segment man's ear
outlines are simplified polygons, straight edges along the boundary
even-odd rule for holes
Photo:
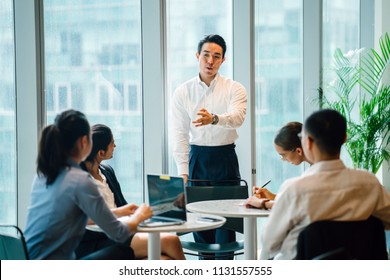
[[[196,53],[196,57],[198,61],[199,59],[200,54],[197,52]]]
[[[296,153],[297,151],[298,155],[303,156],[304,154],[303,149],[301,147],[297,147],[299,148],[296,148]]]
[[[313,148],[314,143],[315,143],[312,137],[308,136],[307,137],[307,142],[306,140],[308,150],[311,151]]]

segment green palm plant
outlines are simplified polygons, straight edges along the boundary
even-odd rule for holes
[[[383,161],[389,161],[390,157],[389,145],[390,141],[390,85],[384,81],[383,76],[390,71],[385,72],[389,68],[390,62],[390,39],[387,33],[379,39],[380,53],[372,49],[365,51],[362,49],[353,51],[345,54],[339,49],[336,50],[333,57],[334,65],[331,72],[335,78],[325,84],[325,90],[319,88],[321,107],[334,109],[338,111],[346,118],[348,127],[347,129],[348,137],[345,147],[352,160],[355,168],[361,168],[369,170],[375,174],[381,166]],[[386,79],[388,83],[390,79]]]

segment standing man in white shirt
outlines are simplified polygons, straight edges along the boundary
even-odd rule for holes
[[[235,150],[235,142],[238,137],[237,129],[242,125],[245,119],[247,106],[247,92],[241,84],[228,78],[221,76],[218,72],[220,67],[225,60],[226,44],[221,36],[213,34],[206,36],[199,42],[196,57],[199,63],[199,75],[179,86],[175,91],[172,98],[171,111],[174,141],[174,156],[178,169],[178,173],[185,178],[185,183],[189,179],[216,180],[237,180],[238,184],[241,178],[237,156]],[[235,232],[223,230],[213,230],[194,234],[195,241],[203,243],[219,243],[235,241]]]

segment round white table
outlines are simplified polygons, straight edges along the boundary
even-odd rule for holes
[[[190,203],[186,205],[186,210],[197,213],[219,215],[225,217],[242,217],[244,220],[244,255],[245,259],[252,260],[257,259],[257,238],[256,234],[257,226],[257,217],[268,217],[270,213],[270,210],[251,208],[247,208],[243,205],[246,200],[229,200],[213,200],[201,201]]]
[[[148,260],[160,260],[161,253],[160,234],[162,232],[189,232],[200,231],[218,228],[224,224],[226,220],[223,216],[219,216],[215,215],[194,213],[187,213],[187,221],[183,224],[179,225],[175,225],[152,227],[138,227],[136,232],[143,232],[148,233]],[[95,231],[102,231],[100,227],[96,225],[88,225],[87,229]],[[214,218],[218,221],[203,221],[198,218],[205,217]],[[128,217],[120,217],[119,220],[124,220]]]

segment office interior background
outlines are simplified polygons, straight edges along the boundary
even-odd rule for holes
[[[226,61],[221,67],[221,74],[241,82],[248,90],[248,108],[246,121],[239,131],[240,139],[236,142],[242,178],[250,185],[260,184],[271,179],[270,189],[276,193],[284,179],[301,174],[307,166],[294,166],[282,161],[273,148],[273,138],[280,127],[290,121],[303,121],[307,115],[318,108],[318,88],[327,69],[331,66],[332,56],[337,47],[346,52],[360,48],[378,48],[379,37],[390,30],[390,0],[140,0],[0,0],[0,125],[0,224],[17,224],[24,229],[28,208],[31,183],[34,176],[39,133],[43,126],[52,122],[56,114],[68,108],[80,110],[86,114],[91,124],[104,123],[112,128],[117,146],[113,159],[109,162],[114,168],[128,202],[141,203],[145,198],[145,175],[149,173],[177,175],[170,139],[169,106],[171,94],[178,85],[199,73],[195,55],[198,41],[206,34],[216,33],[222,35],[227,43]],[[390,187],[389,170],[386,164],[377,175],[385,186]],[[343,153],[347,165],[351,161]]]

